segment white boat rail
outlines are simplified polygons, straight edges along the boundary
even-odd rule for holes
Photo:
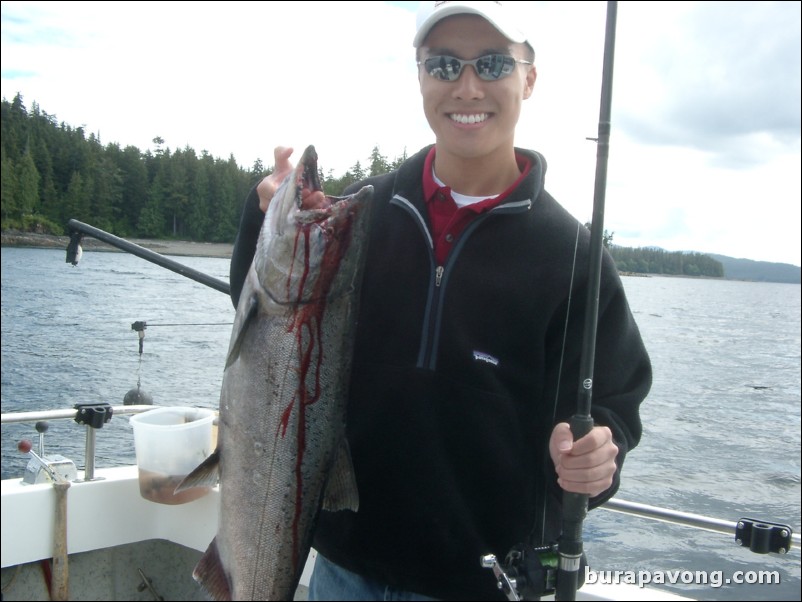
[[[740,519],[736,521],[725,520],[707,516],[613,498],[600,507],[602,509],[634,516],[721,533],[733,536],[739,544],[748,546],[748,542],[744,543],[738,540],[738,535],[744,528],[743,520],[752,521],[758,525],[769,525],[782,531],[785,526],[767,521],[752,519]],[[0,416],[2,424],[53,420],[72,419],[78,421],[79,413],[83,410],[80,404],[76,408],[68,409],[5,413]],[[94,465],[94,428],[87,426],[86,467],[84,480],[92,480]],[[111,411],[109,415],[132,415],[153,409],[158,406],[148,405],[125,405],[121,406],[108,406]],[[782,533],[782,538],[789,540],[789,546],[778,550],[780,554],[799,549],[802,544],[800,533],[793,533],[789,526],[789,534]]]
[[[70,409],[48,410],[38,411],[3,413],[0,416],[2,424],[29,422],[35,422],[45,420],[72,419],[76,418],[80,410],[75,408]],[[121,406],[110,406],[114,415],[132,415],[160,407],[155,405],[125,405]]]
[[[646,518],[694,528],[737,536],[738,531],[744,527],[743,520],[755,520],[753,519],[744,519],[736,521],[724,520],[707,516],[674,510],[613,498],[600,507],[605,510]],[[793,545],[789,548],[783,549],[778,553],[783,554],[800,549],[800,534],[792,531],[789,526],[789,532],[783,536],[788,537]],[[765,521],[760,521],[761,524],[775,524]]]
[[[73,419],[77,423],[86,425],[85,463],[84,476],[85,482],[94,480],[95,464],[95,444],[96,430],[111,419],[113,415],[133,415],[153,409],[159,406],[147,405],[134,405],[112,406],[106,402],[98,404],[77,404],[73,409],[50,410],[8,413],[0,414],[0,423],[4,424],[30,422],[41,423],[53,420]],[[37,429],[40,434],[40,450],[44,430]],[[48,465],[43,465],[44,470],[48,469]]]

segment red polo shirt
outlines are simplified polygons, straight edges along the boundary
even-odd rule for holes
[[[527,158],[516,154],[516,158],[521,174],[515,182],[499,195],[459,208],[452,197],[450,187],[438,185],[433,176],[433,165],[436,147],[432,147],[426,159],[423,170],[423,190],[431,223],[435,257],[438,265],[444,265],[446,258],[458,236],[476,216],[495,207],[517,187],[531,168],[531,164]]]

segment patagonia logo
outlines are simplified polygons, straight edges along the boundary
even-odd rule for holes
[[[473,356],[474,360],[488,363],[494,366],[498,366],[499,362],[498,358],[483,352],[477,351],[473,351]]]

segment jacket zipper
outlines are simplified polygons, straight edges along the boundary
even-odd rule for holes
[[[447,258],[445,265],[439,266],[435,264],[433,240],[423,217],[416,207],[406,199],[397,195],[390,202],[399,205],[411,214],[421,230],[427,243],[431,265],[434,269],[433,285],[428,293],[422,328],[421,341],[416,367],[432,370],[436,369],[436,360],[439,343],[441,323],[441,302],[445,289],[443,285],[447,280],[446,275],[446,268],[454,263],[462,247],[475,229],[488,217],[495,214],[524,212],[530,209],[532,205],[531,199],[498,206],[482,214],[472,221],[462,233]]]

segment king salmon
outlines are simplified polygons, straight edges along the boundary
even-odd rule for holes
[[[220,514],[217,534],[192,574],[214,600],[289,600],[293,597],[310,550],[316,520],[320,511],[358,510],[358,495],[345,433],[345,414],[358,300],[366,252],[373,190],[371,185],[348,197],[328,197],[325,209],[301,209],[302,189],[320,190],[315,148],[309,145],[293,173],[282,182],[269,206],[236,312],[222,384],[217,450],[185,479],[179,489],[219,482],[220,488]]]

